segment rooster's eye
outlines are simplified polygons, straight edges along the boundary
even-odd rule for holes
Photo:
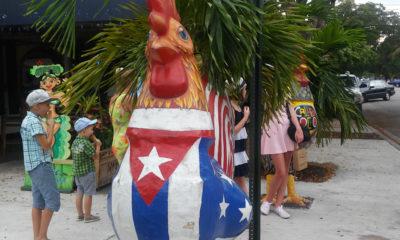
[[[147,39],[147,41],[150,37],[150,33],[148,33],[146,37]]]
[[[187,30],[181,29],[180,28],[179,33],[180,37],[184,40],[188,40],[188,35],[186,31]]]

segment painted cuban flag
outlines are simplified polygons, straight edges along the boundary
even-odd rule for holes
[[[120,168],[113,180],[112,189],[108,197],[108,212],[118,239],[180,239],[184,240],[193,239],[231,239],[246,229],[252,216],[252,208],[249,199],[234,182],[231,178],[225,175],[217,161],[208,154],[210,146],[213,142],[213,126],[209,112],[191,109],[136,109],[133,113],[127,133],[130,144],[121,164]],[[185,121],[173,121],[184,117]]]

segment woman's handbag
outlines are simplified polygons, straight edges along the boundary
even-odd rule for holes
[[[288,128],[287,132],[289,136],[292,141],[296,142],[295,136],[296,130],[296,128],[291,119],[290,110],[289,112],[288,103],[286,106],[286,109],[289,121],[290,121],[290,124]],[[301,124],[300,125],[302,129],[303,134],[303,138],[304,137],[302,142],[301,143],[310,141],[311,139],[311,135],[309,129]]]

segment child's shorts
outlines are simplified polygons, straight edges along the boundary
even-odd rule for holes
[[[59,191],[57,187],[54,171],[50,162],[43,162],[36,167],[32,170],[28,172],[32,182],[32,186],[33,206],[34,208],[38,208],[42,210],[46,208],[47,209],[53,211],[58,211],[60,207],[60,195]]]
[[[234,167],[234,178],[243,177],[247,176],[249,172],[249,170],[248,163],[243,163],[245,164],[238,165]]]
[[[77,194],[83,194],[87,196],[90,196],[95,195],[96,191],[95,181],[96,179],[95,172],[89,172],[89,173],[83,176],[75,176],[75,182],[77,186]]]

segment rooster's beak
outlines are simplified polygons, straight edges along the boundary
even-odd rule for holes
[[[174,48],[172,44],[166,39],[162,37],[153,42],[150,48],[149,56],[151,60],[152,61],[156,61],[160,63],[165,64],[172,61],[174,59],[179,56],[178,52],[174,50]]]

